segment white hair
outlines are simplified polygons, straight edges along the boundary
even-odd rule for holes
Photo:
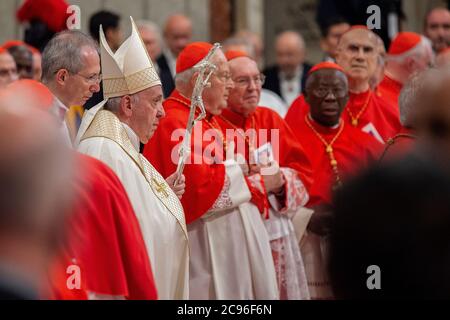
[[[413,48],[404,53],[397,55],[393,55],[387,54],[386,59],[387,62],[393,62],[400,63],[400,64],[408,58],[418,59],[422,59],[424,55],[425,55],[427,51],[432,52],[432,44],[430,40],[424,36],[421,36],[421,41]]]
[[[186,70],[182,72],[176,74],[175,79],[175,83],[177,87],[180,86],[188,84],[191,79],[196,71],[194,67],[191,68]]]
[[[412,112],[416,107],[417,101],[418,96],[420,91],[423,87],[427,79],[431,78],[435,71],[434,69],[430,69],[422,72],[413,76],[410,80],[406,82],[401,91],[398,99],[398,103],[400,115],[400,122],[404,127],[408,127],[411,125],[411,121],[410,116]]]
[[[110,111],[115,114],[119,113],[122,98],[124,97],[122,96],[120,97],[109,98],[104,108],[106,110]],[[131,101],[135,104],[139,102],[139,92],[131,95],[130,94]]]

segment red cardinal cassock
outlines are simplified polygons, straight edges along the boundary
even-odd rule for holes
[[[75,182],[76,194],[76,206],[67,232],[68,238],[61,257],[57,262],[51,275],[53,286],[53,299],[83,299],[90,298],[88,293],[94,294],[93,298],[121,298],[137,300],[157,300],[157,293],[146,249],[139,226],[132,207],[125,190],[116,175],[103,163],[93,158],[80,154],[78,157],[80,174]],[[77,275],[81,275],[81,281],[77,282]]]
[[[253,157],[252,152],[270,143],[274,158],[278,163],[285,180],[284,192],[285,196],[275,204],[270,201],[269,195],[265,189],[261,175],[252,175],[246,179],[256,185],[249,188],[252,195],[252,201],[266,218],[265,223],[271,243],[272,251],[280,292],[280,299],[309,299],[309,294],[303,262],[298,245],[298,240],[293,232],[294,226],[291,221],[301,207],[308,201],[306,189],[309,189],[312,183],[312,174],[311,165],[302,147],[288,126],[278,114],[268,108],[258,107],[250,116],[245,117],[228,109],[224,110],[218,120],[223,130],[224,134],[228,137],[227,131],[233,134],[234,142],[237,147],[237,153],[244,155],[247,162],[251,167]],[[283,233],[282,225],[291,230],[291,233]],[[252,131],[256,134],[253,140],[248,133]],[[292,287],[298,288],[292,291]]]
[[[332,187],[336,181],[336,175],[330,164],[330,159],[326,151],[326,147],[316,134],[318,134],[329,144],[339,132],[338,138],[333,144],[334,155],[336,159],[340,178],[342,179],[355,174],[362,168],[377,160],[383,149],[383,145],[371,136],[357,129],[350,126],[344,122],[337,128],[331,128],[323,126],[310,119],[307,114],[303,118],[296,121],[294,126],[291,124],[297,138],[302,144],[312,164],[314,175],[314,182],[310,190],[310,200],[307,206],[312,206],[324,202],[330,204]],[[310,127],[314,128],[314,132]]]
[[[378,86],[376,90],[376,95],[389,102],[393,107],[393,109],[398,117],[400,116],[399,113],[398,101],[401,90],[402,90],[403,84],[396,80],[391,76],[386,73],[382,81]],[[418,45],[421,43],[421,35],[411,32],[400,32],[392,42],[390,46],[388,51],[388,55],[395,58],[405,54],[409,51],[414,49]]]
[[[331,204],[333,187],[338,186],[349,176],[355,174],[363,167],[377,160],[383,148],[382,144],[373,137],[350,125],[342,119],[337,127],[329,127],[323,126],[312,120],[309,114],[309,107],[304,98],[300,96],[294,104],[286,117],[286,121],[302,145],[312,164],[314,181],[309,193],[311,198],[307,206],[314,207],[318,205],[326,207]],[[311,299],[329,299],[333,297],[326,269],[326,258],[324,254],[327,250],[327,239],[308,231],[305,237],[301,248],[304,259]],[[314,67],[311,72],[326,68],[332,68],[344,72],[342,68],[333,63],[323,63]]]
[[[348,126],[355,127],[371,135],[380,142],[384,143],[397,134],[401,128],[398,113],[393,105],[377,95],[371,90],[358,94],[350,93],[350,99],[342,114],[342,118]],[[295,126],[293,120],[303,118],[303,116],[309,113],[309,107],[302,94],[292,104],[287,114],[285,120],[289,119],[291,126]]]
[[[252,145],[250,149],[254,150],[262,146],[267,143],[271,143],[274,153],[275,159],[281,167],[291,168],[295,170],[305,186],[308,190],[312,183],[312,171],[310,162],[303,147],[298,141],[292,131],[283,119],[275,112],[270,109],[263,107],[257,107],[255,111],[247,118],[228,109],[223,110],[223,114],[218,117],[218,121],[224,131],[231,130],[241,129],[244,133],[248,130],[254,129],[256,133],[256,145]],[[249,148],[248,139],[245,139],[245,158],[249,163]],[[240,142],[237,140],[242,140],[239,135],[234,133],[235,144],[238,148]]]
[[[412,130],[405,128],[403,128],[397,135],[387,141],[385,148],[380,160],[382,162],[388,161],[392,161],[400,158],[412,151],[414,146],[416,142],[416,136]]]
[[[270,240],[280,294],[280,299],[309,299],[306,276],[296,234],[294,225],[291,220],[298,215],[301,209],[308,200],[306,189],[310,187],[312,180],[311,165],[302,147],[290,129],[284,121],[276,112],[264,107],[258,107],[250,114],[246,116],[229,108],[223,111],[217,119],[228,142],[233,141],[236,148],[235,152],[245,159],[251,169],[253,165],[273,159],[261,159],[261,154],[266,158],[265,150],[271,150],[273,158],[278,164],[285,181],[282,194],[277,197],[267,192],[262,175],[252,171],[246,179],[255,187],[250,188],[252,196],[251,200],[266,218],[264,221]],[[239,51],[227,51],[226,56],[228,61],[240,58],[249,58],[246,53]]]
[[[331,191],[336,182],[354,174],[363,167],[378,159],[383,149],[383,145],[373,137],[349,124],[348,121],[341,121],[338,127],[332,128],[323,126],[312,120],[309,114],[309,106],[302,95],[294,103],[285,120],[292,129],[297,139],[302,145],[310,159],[313,168],[314,182],[310,190],[310,200],[308,205],[311,206],[321,203],[331,204]],[[310,70],[315,71],[325,68],[334,68],[343,72],[343,71],[338,65],[321,63]],[[331,146],[333,151],[333,155],[337,163],[337,173],[331,164],[330,154],[326,152],[328,147],[324,143],[330,144],[334,140]]]
[[[190,274],[190,298],[203,300],[207,299],[268,300],[279,299],[279,293],[274,266],[272,258],[269,238],[259,211],[250,202],[252,198],[252,188],[238,163],[234,160],[224,161],[224,153],[228,145],[216,116],[207,113],[206,118],[196,123],[193,129],[190,144],[191,154],[185,167],[186,191],[181,200],[188,226],[191,253]],[[164,103],[166,116],[162,118],[158,129],[144,149],[144,155],[161,174],[166,177],[176,171],[178,159],[178,150],[184,135],[190,111],[191,100],[175,90]],[[213,45],[205,43],[192,43],[181,52],[177,61],[177,75],[190,69],[208,54]],[[260,211],[265,209],[262,195]]]

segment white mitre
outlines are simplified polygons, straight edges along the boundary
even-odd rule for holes
[[[132,17],[130,17],[131,21],[132,31],[131,35],[120,47],[114,54],[106,41],[102,26],[100,26],[100,35],[101,63],[103,79],[103,91],[105,99],[133,94],[157,85],[162,84],[145,47]]]
[[[101,67],[103,78],[103,88],[104,100],[85,113],[75,141],[75,145],[79,144],[81,138],[84,134],[98,111],[102,109],[106,102],[111,98],[134,94],[157,85],[161,85],[161,81],[154,67],[132,17],[130,17],[132,30],[130,37],[126,39],[117,51],[113,53],[106,40],[102,27],[100,25],[100,35]]]

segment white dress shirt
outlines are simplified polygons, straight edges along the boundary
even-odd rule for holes
[[[50,109],[50,113],[51,113],[56,116],[57,120],[58,118],[60,122],[60,130],[65,142],[66,142],[68,146],[73,147],[72,139],[71,138],[69,129],[65,120],[65,116],[66,114],[69,110],[55,95],[54,97],[54,101],[53,105]]]
[[[301,81],[303,73],[302,68],[299,66],[297,69],[293,78],[287,79],[284,73],[282,72],[279,73],[280,85],[281,94],[287,105],[290,106],[295,99],[301,94]]]

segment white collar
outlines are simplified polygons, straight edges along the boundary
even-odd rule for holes
[[[163,54],[165,55],[167,59],[171,61],[175,60],[176,62],[176,59],[172,52],[169,48],[164,48],[163,50]]]
[[[64,122],[65,120],[65,115],[69,110],[69,108],[62,103],[60,99],[54,95],[54,102],[52,107],[50,108],[50,112],[56,116],[61,122]]]
[[[126,124],[123,121],[122,124],[124,127],[127,133],[127,134],[131,141],[133,146],[136,150],[138,152],[140,152],[140,143],[138,135]]]

